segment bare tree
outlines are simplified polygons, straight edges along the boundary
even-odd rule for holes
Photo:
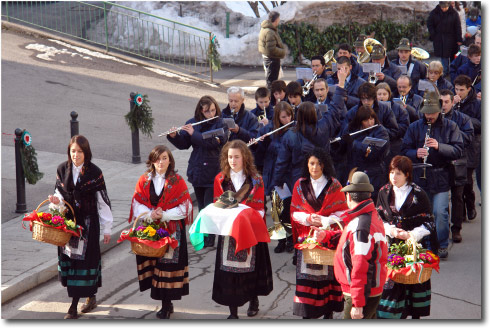
[[[259,1],[260,3],[266,11],[268,14],[270,11],[266,5],[264,1]]]
[[[260,18],[260,14],[258,8],[258,2],[256,1],[247,1],[250,6],[252,9],[257,18]]]

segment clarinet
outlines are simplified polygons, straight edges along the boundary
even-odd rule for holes
[[[428,127],[426,133],[425,140],[423,148],[429,151],[429,147],[427,145],[427,141],[430,137],[431,127],[431,123],[428,123]],[[420,178],[422,179],[426,179],[426,167],[424,167],[423,170],[423,176]],[[428,158],[428,154],[426,155],[425,155],[423,159],[423,163],[426,164]]]

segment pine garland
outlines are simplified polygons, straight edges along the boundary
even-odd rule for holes
[[[138,129],[145,135],[151,138],[151,132],[153,132],[153,127],[154,119],[152,115],[151,107],[149,105],[148,95],[143,95],[143,103],[139,106],[137,105],[135,99],[132,99],[132,108],[125,116],[126,121],[132,132]]]
[[[218,47],[219,49],[219,44],[216,38],[216,36],[213,36],[210,43],[209,50],[208,48],[211,67],[213,71],[217,71],[221,69],[221,64],[220,55],[217,49]]]
[[[21,160],[25,178],[28,183],[33,185],[37,183],[44,175],[44,173],[40,172],[38,167],[36,153],[35,148],[31,145],[25,145],[23,141],[21,141],[20,152],[21,156]]]

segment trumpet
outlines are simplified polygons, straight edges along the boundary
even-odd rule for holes
[[[429,147],[427,146],[427,142],[430,137],[431,127],[431,123],[428,123],[428,127],[426,133],[425,140],[423,148],[427,150],[427,152],[429,151]],[[423,176],[420,178],[422,179],[426,179],[426,168],[424,165],[423,172]],[[428,154],[426,155],[425,155],[423,159],[423,163],[426,164],[428,158]]]
[[[185,125],[173,130],[172,129],[158,135],[159,137],[163,137],[167,135],[175,132],[179,132]],[[218,116],[217,116],[207,119],[194,123],[191,124],[191,126],[193,126],[201,124],[208,121],[212,120],[216,118],[218,118]]]
[[[302,92],[304,97],[306,97],[308,94],[310,90],[310,89],[314,82],[318,77],[316,73],[314,73],[312,79],[302,87]]]
[[[325,60],[325,65],[328,69],[332,67],[332,63],[336,63],[336,61],[334,57],[334,50],[332,49],[323,55],[325,56],[323,56]],[[303,95],[305,98],[308,94],[313,84],[318,77],[319,76],[315,73],[314,73],[312,78],[309,82],[304,85],[302,89],[303,91]]]

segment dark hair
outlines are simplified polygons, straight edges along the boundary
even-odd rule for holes
[[[313,88],[315,84],[322,82],[325,84],[325,87],[328,91],[328,85],[327,81],[323,78],[320,78],[316,79],[313,83]]]
[[[268,18],[271,23],[275,22],[280,16],[280,14],[279,13],[275,11],[271,11],[270,13],[269,11],[269,15]]]
[[[338,50],[344,50],[350,52],[348,53],[352,53],[352,48],[349,44],[345,43],[343,43],[338,46]]]
[[[371,197],[371,193],[369,192],[348,192],[351,198],[351,200],[357,203],[359,203],[370,198]]]
[[[349,58],[345,56],[342,56],[337,59],[337,64],[345,64],[345,63],[349,65],[350,66],[352,65],[351,62],[350,58]]]
[[[68,157],[68,164],[72,164],[71,156],[70,153],[70,149],[73,144],[77,144],[81,149],[84,155],[84,164],[87,165],[91,162],[92,156],[92,154],[89,143],[87,139],[87,138],[82,135],[74,135],[70,140],[67,151]]]
[[[300,132],[304,135],[306,134],[306,126],[312,126],[314,129],[314,135],[316,132],[317,115],[315,106],[311,101],[307,101],[301,103],[298,107],[296,120],[296,124],[295,131]]]
[[[281,112],[285,111],[288,116],[291,116],[291,120],[294,120],[294,112],[291,105],[288,103],[284,101],[279,101],[274,108],[273,125],[273,129],[277,129],[282,126],[280,119]],[[289,127],[282,129],[273,134],[273,138],[280,136],[285,133],[288,129]]]
[[[227,142],[223,147],[220,154],[220,163],[221,171],[225,176],[226,178],[230,178],[230,172],[231,168],[228,161],[228,153],[229,149],[239,149],[242,155],[243,159],[243,172],[246,177],[252,177],[257,174],[257,170],[254,163],[254,158],[248,146],[242,140],[237,139]]]
[[[145,172],[155,175],[155,168],[153,164],[155,163],[162,154],[166,152],[169,158],[169,165],[165,174],[167,176],[176,173],[175,168],[175,161],[173,156],[170,150],[167,146],[163,145],[158,145],[153,148],[148,157],[148,160],[146,161],[147,171]]]
[[[376,100],[377,99],[376,88],[373,83],[366,82],[362,84],[361,84],[358,90],[358,98],[360,99],[364,98],[368,98]]]
[[[367,106],[363,106],[359,107],[353,120],[349,123],[348,127],[349,131],[356,131],[362,128],[362,121],[372,118],[374,118],[375,122],[375,124],[380,124],[379,120],[376,113],[375,113],[374,109],[371,108]]]
[[[281,80],[276,80],[271,83],[271,94],[275,94],[273,93],[278,92],[282,91],[286,92],[286,85],[285,81]]]
[[[407,79],[409,83],[410,88],[412,86],[412,82],[410,77],[408,76],[409,75],[403,74],[398,77],[397,81],[401,79]]]
[[[330,154],[324,149],[320,147],[315,147],[312,151],[308,153],[304,160],[303,165],[303,172],[302,177],[309,179],[310,175],[308,165],[309,159],[312,157],[316,157],[319,161],[322,166],[322,171],[326,178],[330,179],[335,176],[335,171]]]
[[[467,52],[468,59],[471,56],[476,56],[481,55],[481,49],[479,45],[475,44],[471,44],[468,49],[468,54]]]
[[[398,155],[394,157],[393,158],[389,164],[389,168],[388,173],[389,173],[395,169],[397,169],[403,173],[407,178],[407,182],[411,184],[413,177],[413,173],[412,162],[409,157]]]
[[[204,107],[208,107],[208,108],[213,104],[214,104],[216,111],[215,117],[216,116],[221,116],[221,111],[219,106],[216,100],[211,96],[205,96],[201,97],[196,106],[194,117],[196,121],[201,121],[205,119],[205,117],[202,111]]]
[[[289,83],[288,83],[286,87],[286,92],[287,96],[302,96],[302,88],[298,81],[293,81]]]
[[[440,96],[442,96],[449,95],[451,98],[452,101],[454,97],[454,93],[450,90],[448,89],[444,89],[440,91]]]
[[[457,76],[454,81],[454,86],[458,85],[462,86],[466,86],[467,88],[471,88],[472,86],[472,81],[470,77],[462,74]]]
[[[313,60],[320,60],[322,66],[325,66],[326,65],[325,58],[323,56],[317,55],[315,57],[314,55],[311,59],[311,62],[313,62]]]
[[[255,100],[258,100],[258,98],[265,98],[265,97],[269,98],[271,94],[269,90],[265,87],[260,87],[256,90],[255,95]]]

